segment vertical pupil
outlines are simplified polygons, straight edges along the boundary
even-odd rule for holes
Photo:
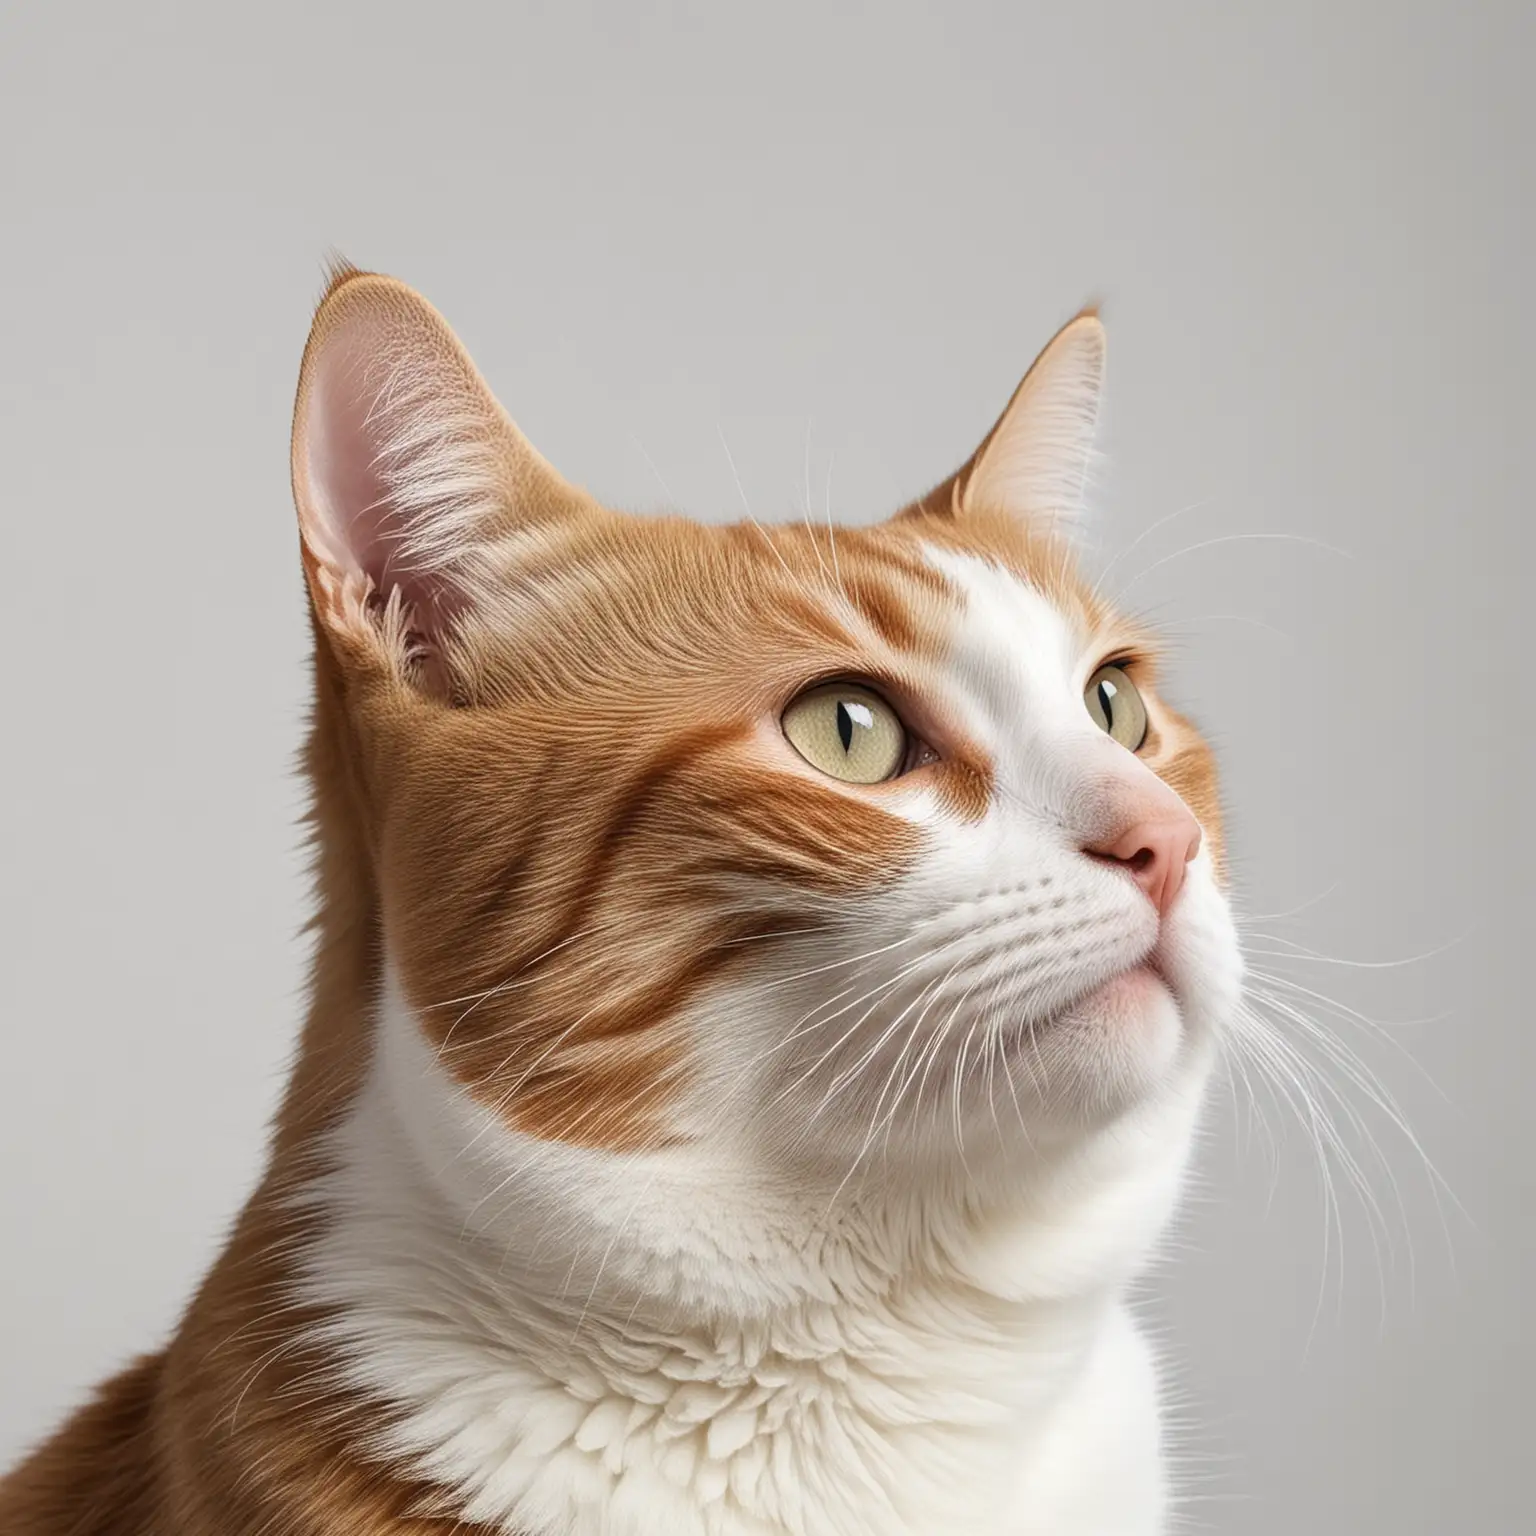
[[[839,702],[837,706],[837,731],[845,753],[850,750],[854,727],[854,721],[846,703]]]
[[[1106,720],[1112,728],[1114,720],[1114,710],[1113,701],[1117,691],[1111,682],[1104,680],[1099,685],[1098,692],[1100,705]]]

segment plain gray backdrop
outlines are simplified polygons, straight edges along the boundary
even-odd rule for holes
[[[1110,336],[1109,411],[1094,541],[1111,589],[1167,627],[1179,694],[1219,743],[1253,962],[1328,1035],[1286,1025],[1343,1095],[1332,1215],[1308,1117],[1238,1074],[1215,1093],[1197,1193],[1149,1290],[1180,1396],[1189,1529],[1243,1534],[1526,1531],[1536,1268],[1531,1131],[1531,555],[1533,7],[1523,3],[734,5],[73,4],[10,1],[0,18],[0,460],[5,624],[0,1120],[0,1463],[10,1459],[117,1362],[165,1336],[253,1179],[302,1005],[306,897],[293,766],[307,695],[305,622],[286,467],[291,388],[327,251],[406,277],[444,309],[525,431],[563,471],[617,505],[740,516],[729,450],[755,515],[874,519],[949,471],[987,428],[1038,345],[1086,299],[1104,299]],[[1328,1056],[1333,1039],[1364,1059],[1362,1081]],[[1409,1137],[1370,1095],[1400,1103]]]

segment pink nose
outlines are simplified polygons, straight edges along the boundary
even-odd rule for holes
[[[1187,865],[1199,851],[1202,836],[1197,821],[1181,804],[1175,814],[1131,824],[1112,838],[1089,846],[1084,850],[1094,857],[1125,868],[1151,901],[1161,917],[1166,917],[1182,887]]]

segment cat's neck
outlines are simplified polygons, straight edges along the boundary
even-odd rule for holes
[[[1006,1469],[1025,1464],[1071,1402],[1107,1371],[1116,1381],[1138,1362],[1105,1364],[1106,1342],[1120,1337],[1124,1265],[1050,1238],[1051,1222],[992,1219],[935,1227],[909,1192],[828,1206],[824,1190],[741,1189],[727,1176],[689,1178],[630,1158],[609,1188],[574,1164],[587,1154],[531,1144],[520,1162],[489,1156],[498,1141],[450,1082],[386,976],[371,1065],[350,1111],[328,1136],[328,1170],[305,1189],[315,1236],[300,1260],[299,1292],[318,1305],[336,1372],[390,1406],[390,1449],[476,1501],[475,1515],[514,1523],[599,1485],[614,1499],[627,1477],[674,1523],[604,1524],[610,1530],[969,1530],[954,1479],[973,1483],[978,1509],[995,1508]],[[637,1252],[637,1233],[666,1230],[657,1213],[671,1202],[680,1209],[674,1250]],[[776,1501],[825,1488],[826,1511],[796,1524]],[[744,1512],[737,1525],[697,1523],[725,1486]],[[899,1490],[903,1515],[870,1500],[870,1486]]]
[[[305,765],[310,785],[309,813],[315,909],[309,928],[313,936],[309,1007],[289,1081],[273,1129],[268,1184],[272,1191],[290,1189],[306,1175],[315,1144],[357,1101],[369,1059],[374,1007],[381,980],[380,904],[362,785],[362,758],[345,703],[345,681],[316,624],[312,716],[305,749]]]

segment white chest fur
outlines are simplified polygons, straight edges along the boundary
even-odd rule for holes
[[[1149,1354],[1110,1282],[1055,1296],[1012,1297],[951,1261],[906,1277],[893,1250],[922,1244],[908,1224],[858,1216],[829,1225],[824,1208],[767,1190],[746,1209],[709,1209],[729,1180],[702,1178],[688,1194],[636,1159],[615,1172],[632,1197],[616,1220],[567,1160],[602,1156],[512,1138],[443,1073],[396,994],[388,996],[367,1086],[334,1140],[334,1167],[309,1192],[324,1218],[303,1266],[300,1290],[329,1308],[328,1336],[341,1377],[398,1410],[381,1448],[451,1489],[467,1517],[542,1536],[762,1536],[900,1536],[900,1532],[987,1536],[1149,1536],[1163,1528],[1157,1392]],[[654,1237],[669,1206],[689,1211],[670,1244]],[[636,1291],[633,1246],[645,1247],[646,1293]]]

